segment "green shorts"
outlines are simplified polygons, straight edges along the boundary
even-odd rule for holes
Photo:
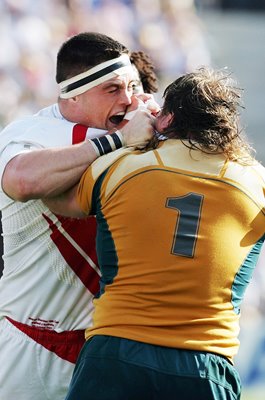
[[[238,373],[226,358],[210,353],[195,351],[179,350],[171,348],[152,345],[131,340],[108,336],[93,336],[84,346],[79,356],[74,372],[66,400],[172,400],[176,399],[183,400],[240,400],[241,383]]]

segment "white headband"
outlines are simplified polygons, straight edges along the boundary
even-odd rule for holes
[[[60,98],[64,99],[68,99],[83,93],[89,89],[100,84],[105,81],[109,79],[128,72],[131,71],[132,67],[129,56],[126,54],[120,55],[120,57],[106,61],[90,69],[71,78],[66,80],[59,83],[60,91]]]

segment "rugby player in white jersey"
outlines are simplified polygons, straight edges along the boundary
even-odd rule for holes
[[[58,102],[33,116],[10,124],[0,133],[0,171],[1,179],[0,200],[4,245],[4,271],[0,283],[0,399],[41,400],[64,400],[78,353],[84,341],[84,328],[91,323],[92,299],[98,290],[99,271],[95,251],[95,221],[93,217],[84,221],[63,218],[50,212],[38,198],[55,195],[75,184],[87,166],[99,156],[127,145],[133,146],[144,145],[152,135],[152,118],[148,112],[141,110],[124,126],[124,115],[138,107],[138,100],[132,96],[134,77],[127,50],[123,45],[104,35],[93,33],[81,33],[67,40],[58,52],[57,61],[57,81],[60,87],[60,96]],[[96,135],[101,137],[92,141],[85,140]],[[91,128],[98,128],[104,130],[99,132]],[[103,135],[107,129],[111,134]]]

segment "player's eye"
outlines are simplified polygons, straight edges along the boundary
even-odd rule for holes
[[[107,93],[114,93],[120,89],[117,87],[113,87],[107,91],[109,92]]]

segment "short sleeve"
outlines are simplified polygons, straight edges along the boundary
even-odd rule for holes
[[[2,179],[2,176],[6,166],[9,161],[13,158],[19,154],[36,149],[40,148],[39,147],[38,145],[33,145],[32,143],[28,143],[25,141],[23,142],[12,142],[7,145],[1,153],[0,156],[0,179]]]

